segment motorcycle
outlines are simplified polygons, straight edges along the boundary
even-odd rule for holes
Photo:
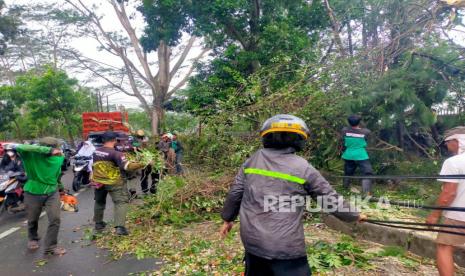
[[[89,165],[92,159],[92,157],[82,156],[75,156],[74,158],[73,169],[74,177],[72,187],[75,192],[79,191],[82,185],[88,185],[90,182],[90,176]]]
[[[10,172],[0,174],[0,214],[6,211],[11,214],[17,212],[24,210],[23,202],[23,190],[19,182],[15,177],[22,175],[22,172],[14,172],[8,171]]]

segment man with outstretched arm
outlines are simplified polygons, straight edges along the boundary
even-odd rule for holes
[[[446,132],[444,142],[449,152],[454,155],[444,161],[440,175],[465,175],[465,126],[454,128]],[[445,233],[439,233],[436,240],[437,246],[436,257],[438,269],[440,276],[453,276],[455,270],[453,257],[455,247],[465,245],[465,236]],[[437,179],[443,183],[441,193],[437,201],[437,206],[465,207],[465,179]],[[442,215],[444,224],[453,225],[465,226],[465,212],[451,211],[442,212],[441,210],[434,210],[428,217],[426,222],[429,224],[437,224]],[[465,233],[464,229],[443,228],[447,231]]]
[[[114,132],[105,132],[102,137],[104,143],[103,147],[96,149],[93,154],[93,172],[92,181],[95,187],[95,198],[94,213],[95,231],[101,231],[106,227],[106,223],[103,221],[107,195],[110,194],[114,205],[114,224],[117,235],[128,235],[125,225],[127,210],[129,199],[129,194],[127,188],[127,183],[123,178],[122,171],[132,171],[143,168],[145,165],[135,162],[128,161],[123,153],[115,150],[118,134]]]
[[[347,203],[343,201],[321,174],[304,159],[294,153],[302,150],[310,132],[304,121],[297,117],[290,115],[276,115],[265,122],[261,130],[262,141],[264,148],[259,150],[246,161],[241,168],[227,196],[221,215],[224,221],[220,233],[224,238],[231,229],[234,221],[240,214],[240,234],[245,250],[245,275],[285,275],[302,276],[311,275],[306,253],[303,223],[302,218],[305,204],[302,200],[309,194],[313,197],[322,196],[341,207],[351,209]],[[346,221],[359,221],[365,217],[352,209],[345,212],[334,212],[337,217]]]
[[[48,218],[48,226],[44,243],[45,247],[44,254],[57,255],[63,255],[67,251],[63,248],[57,247],[60,224],[60,197],[59,190],[63,190],[63,186],[60,181],[61,175],[61,167],[64,161],[63,152],[59,149],[61,143],[58,139],[51,137],[46,137],[39,140],[39,146],[35,145],[15,145],[14,147],[21,157],[28,180],[26,182],[24,186],[24,201],[27,213],[28,231],[28,249],[35,250],[39,248],[38,224],[41,212],[44,208]]]

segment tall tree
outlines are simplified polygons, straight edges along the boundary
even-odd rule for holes
[[[282,51],[293,51],[302,61],[307,59],[309,51],[309,44],[304,42],[307,38],[314,39],[318,37],[318,31],[329,23],[320,1],[310,1],[298,0],[294,1],[274,0],[270,1],[252,0],[236,0],[220,1],[195,0],[186,2],[193,3],[190,7],[190,14],[197,32],[207,37],[208,41],[215,47],[224,49],[234,44],[239,45],[243,53],[240,59],[247,61],[249,74],[255,72],[263,65],[267,64]]]
[[[66,70],[73,72],[74,57],[69,54],[70,42],[80,36],[79,28],[86,23],[84,18],[80,17],[72,10],[66,9],[58,4],[42,4],[30,3],[23,5],[10,6],[10,11],[23,21],[28,22],[21,27],[21,31],[9,42],[9,46],[0,58],[0,69],[2,81],[5,80],[14,85],[16,77],[32,69],[40,70],[45,65],[53,65],[54,68]]]
[[[89,19],[87,34],[98,42],[103,50],[119,58],[122,64],[120,68],[111,67],[85,58],[75,52],[76,59],[80,61],[82,66],[107,82],[111,88],[138,99],[145,111],[150,116],[153,134],[158,134],[161,120],[163,119],[164,111],[163,105],[182,87],[183,87],[194,70],[194,64],[203,57],[207,50],[202,50],[189,60],[193,48],[198,39],[194,36],[187,39],[183,45],[179,47],[179,54],[173,54],[175,45],[179,44],[179,38],[166,41],[164,36],[180,33],[177,29],[183,27],[178,24],[152,25],[153,21],[147,20],[147,31],[171,29],[159,39],[153,41],[154,44],[150,45],[151,38],[144,39],[144,48],[136,33],[133,16],[128,13],[127,8],[132,3],[114,0],[108,1],[122,28],[122,32],[116,34],[105,29],[102,18],[96,14],[95,7],[90,7],[80,0],[66,0],[79,14]],[[146,0],[139,10],[150,15],[158,10],[149,10],[152,6],[158,3]],[[156,50],[156,57],[149,54],[151,50]],[[185,69],[188,59],[191,63]],[[162,20],[169,20],[169,17]],[[157,15],[161,17],[162,13]],[[172,19],[177,20],[177,17]]]

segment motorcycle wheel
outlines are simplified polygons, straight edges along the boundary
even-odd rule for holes
[[[6,204],[3,202],[0,206],[0,215],[2,215],[6,210]]]
[[[77,173],[79,174],[75,176],[73,180],[72,187],[74,192],[78,192],[80,189],[82,181],[82,175],[81,173]]]

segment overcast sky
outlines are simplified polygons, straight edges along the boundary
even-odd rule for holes
[[[104,51],[99,51],[97,42],[91,38],[82,37],[78,39],[74,39],[71,43],[72,47],[79,50],[86,57],[120,68],[123,66],[122,61],[118,58]],[[123,28],[117,18],[111,5],[106,0],[82,0],[82,2],[89,5],[97,4],[99,8],[95,11],[97,15],[102,15],[103,17],[101,21],[105,30],[113,32],[122,32],[124,35]],[[116,91],[115,92],[109,91],[110,104],[122,104],[127,107],[139,107],[139,101],[135,98]],[[133,14],[133,26],[140,35],[144,24],[142,17],[130,5],[127,10],[128,14]],[[59,3],[68,4],[63,0],[5,0],[7,5],[18,4],[29,4],[33,1],[38,4],[41,3]],[[190,64],[189,59],[197,55],[201,48],[195,46],[186,60],[184,67],[186,71]],[[103,80],[96,78],[91,82],[86,85],[96,87],[108,84]],[[87,72],[71,76],[84,81],[89,81],[88,74]],[[154,52],[148,56],[152,57],[151,61],[156,61],[156,56]],[[180,79],[176,78],[172,81],[172,86],[175,86]],[[156,72],[156,66],[152,66],[152,72]]]

